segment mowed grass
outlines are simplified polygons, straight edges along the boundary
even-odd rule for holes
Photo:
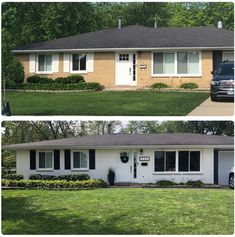
[[[75,92],[67,93],[47,93],[25,92],[15,92],[7,93],[7,98],[9,101],[12,115],[98,115],[109,116],[113,115],[134,116],[180,116],[186,115],[201,103],[209,96],[208,93],[167,92],[135,91],[103,91],[101,92],[83,92],[73,93]]]
[[[233,191],[229,190],[181,189],[157,189],[121,188],[111,189],[104,189],[77,191],[51,191],[29,190],[6,190],[2,191],[2,232],[5,234],[179,234],[232,234],[234,229],[233,202]]]

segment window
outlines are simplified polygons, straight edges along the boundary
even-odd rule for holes
[[[176,163],[176,152],[174,151],[156,151],[155,154],[155,164],[154,171],[156,172],[171,171],[175,171]]]
[[[200,151],[179,151],[179,171],[181,172],[196,171],[200,171]]]
[[[199,74],[199,52],[178,52],[177,55],[177,73],[180,74]]]
[[[51,169],[53,168],[52,163],[53,153],[51,152],[38,152],[38,168],[41,169]]]
[[[51,72],[52,70],[52,55],[38,55],[38,72]]]
[[[129,54],[119,54],[119,61],[129,61]]]
[[[199,66],[200,59],[199,56],[199,52],[180,52],[164,53],[158,52],[160,53],[153,53],[153,74],[158,75],[199,75],[200,71]]]
[[[154,68],[154,74],[174,74],[175,63],[174,54],[175,53],[154,53],[154,65],[153,70]]]
[[[86,71],[86,54],[72,54],[72,71]]]
[[[73,154],[73,169],[88,169],[88,152],[86,151],[74,151]]]

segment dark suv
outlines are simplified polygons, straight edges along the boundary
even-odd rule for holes
[[[234,98],[234,62],[232,61],[223,61],[225,62],[221,63],[214,73],[212,71],[213,75],[213,78],[211,82],[211,100],[213,101],[217,101],[218,98]]]

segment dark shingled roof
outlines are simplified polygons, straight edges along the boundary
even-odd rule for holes
[[[233,145],[234,143],[233,137],[225,136],[208,135],[185,133],[162,133],[160,134],[116,134],[98,135],[94,135],[79,137],[62,139],[36,142],[30,143],[15,144],[3,146],[3,149],[10,149],[14,150],[21,149],[29,149],[52,148],[66,148],[75,147],[79,148],[86,147],[104,147],[127,146],[146,146],[169,145],[229,145]]]
[[[135,48],[139,49],[144,48],[163,48],[186,47],[196,47],[200,48],[215,47],[226,47],[233,48],[234,44],[234,32],[225,29],[221,29],[214,27],[177,27],[157,28],[153,28],[135,25],[127,26],[120,29],[116,28],[92,32],[48,41],[30,44],[19,47],[14,50],[49,50],[72,49],[100,49],[104,48],[108,49],[115,48]]]

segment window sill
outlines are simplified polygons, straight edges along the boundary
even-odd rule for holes
[[[42,72],[38,71],[35,73],[39,75],[41,74],[44,75],[49,74],[53,74],[53,72],[51,71],[40,71]]]
[[[51,169],[37,169],[36,172],[53,172],[55,170]]]
[[[70,71],[71,74],[87,74],[89,72],[87,71]]]
[[[88,172],[90,170],[86,168],[87,169],[71,169],[71,172],[80,172],[78,171]]]
[[[190,77],[197,78],[201,78],[202,76],[203,75],[199,75],[191,74],[192,75],[188,74],[187,75],[185,74],[153,74],[150,76],[154,78],[155,76],[156,78],[163,77],[161,78],[168,77],[166,78],[171,77],[186,78]]]
[[[203,175],[203,173],[201,172],[153,172],[153,175]]]

